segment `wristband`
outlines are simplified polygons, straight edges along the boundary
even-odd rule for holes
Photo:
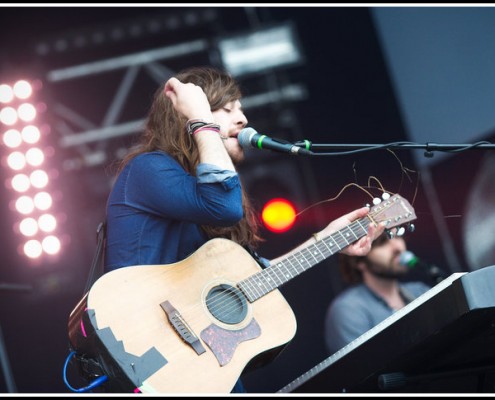
[[[193,133],[191,134],[195,134],[200,131],[205,130],[210,130],[220,133],[220,126],[215,124],[207,124],[205,125],[198,127],[200,128],[193,129]]]
[[[186,129],[189,134],[192,135],[196,129],[197,129],[208,124],[206,121],[199,119],[191,119],[186,122]]]

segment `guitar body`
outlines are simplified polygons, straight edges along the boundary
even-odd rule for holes
[[[88,313],[90,322],[106,351],[127,377],[141,392],[150,393],[203,393],[207,392],[226,393],[230,392],[247,365],[278,354],[295,335],[297,326],[295,317],[291,308],[278,290],[274,290],[252,303],[248,302],[236,287],[236,283],[259,272],[261,268],[245,249],[231,241],[223,239],[212,239],[185,260],[168,265],[137,266],[120,268],[104,275],[96,281],[87,295],[85,309]],[[228,306],[216,306],[221,295],[229,301]]]

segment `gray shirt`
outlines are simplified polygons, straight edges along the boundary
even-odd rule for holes
[[[336,297],[330,304],[327,310],[325,318],[324,335],[327,348],[332,355],[334,353],[394,313],[395,310],[389,307],[385,301],[373,292],[364,284],[359,284],[345,290]],[[408,303],[431,288],[424,283],[419,282],[405,282],[400,284],[400,288],[401,294],[407,304]]]

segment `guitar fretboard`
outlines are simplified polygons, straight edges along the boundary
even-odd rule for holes
[[[310,245],[299,251],[294,253],[277,263],[261,271],[238,283],[238,286],[245,295],[249,302],[253,302],[280,286],[354,242],[367,234],[370,220],[366,217],[352,223],[328,236]]]

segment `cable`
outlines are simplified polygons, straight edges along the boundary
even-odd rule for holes
[[[71,351],[64,364],[63,373],[63,378],[64,382],[69,389],[74,392],[80,393],[87,392],[97,387],[109,379],[106,375],[97,378],[88,385],[84,387],[80,388],[74,388],[71,386],[67,380],[67,370],[68,364],[70,360],[76,353],[75,351]]]

